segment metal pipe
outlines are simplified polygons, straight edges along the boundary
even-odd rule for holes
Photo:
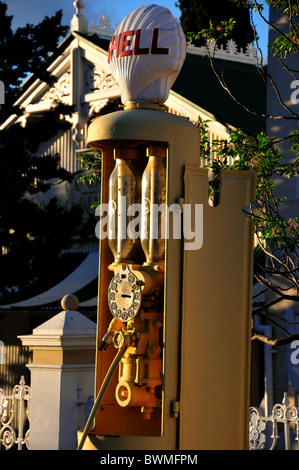
[[[84,444],[94,419],[96,413],[102,400],[111,379],[116,369],[126,350],[128,346],[128,342],[126,340],[123,345],[118,351],[114,359],[111,364],[102,384],[98,394],[83,431],[82,437],[78,446],[76,450],[82,450]]]

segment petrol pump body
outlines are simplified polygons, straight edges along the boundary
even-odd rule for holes
[[[249,400],[250,311],[252,264],[252,227],[240,210],[254,200],[254,176],[249,172],[240,172],[236,175],[222,173],[220,207],[210,208],[208,201],[208,171],[200,168],[200,139],[197,127],[186,119],[166,112],[163,104],[183,62],[186,44],[180,27],[167,10],[155,4],[135,10],[123,20],[111,41],[108,56],[117,79],[124,88],[122,99],[126,109],[94,118],[89,127],[87,144],[102,151],[101,187],[101,208],[107,208],[108,216],[101,212],[97,344],[95,394],[101,398],[84,448],[91,449],[247,449]],[[189,233],[185,231],[185,201],[191,207]],[[192,246],[191,234],[195,239],[198,222],[204,238]],[[133,210],[140,207],[139,234],[136,238],[136,221]],[[203,206],[203,218],[197,218],[197,206]],[[117,372],[109,373],[117,360]],[[153,211],[157,207],[166,211]],[[105,394],[101,395],[105,383]]]
[[[132,446],[136,448],[145,448],[143,436],[147,436],[148,448],[177,448],[177,417],[172,408],[178,400],[179,392],[180,323],[181,309],[182,257],[182,239],[175,239],[170,236],[162,240],[164,246],[162,258],[147,265],[145,254],[140,250],[136,259],[129,263],[121,262],[121,266],[128,265],[133,273],[145,272],[158,286],[158,292],[152,290],[144,299],[144,305],[135,317],[135,321],[139,318],[139,322],[153,323],[151,335],[154,335],[154,344],[149,340],[147,346],[158,352],[157,358],[153,352],[150,361],[161,360],[159,373],[159,401],[149,416],[145,417],[142,411],[143,405],[121,407],[116,401],[115,394],[118,379],[117,374],[112,380],[95,419],[95,435],[124,436],[115,441],[116,446]],[[102,203],[109,203],[109,179],[115,164],[113,156],[115,149],[121,149],[125,155],[127,149],[135,149],[139,155],[139,159],[135,161],[137,167],[146,168],[148,161],[146,151],[149,147],[154,154],[156,149],[163,150],[165,162],[165,181],[159,190],[166,190],[164,203],[169,207],[173,204],[178,204],[183,194],[183,183],[184,169],[187,162],[194,167],[199,165],[199,133],[195,126],[186,120],[158,109],[148,109],[136,108],[106,115],[98,118],[90,125],[88,137],[89,145],[99,148],[103,151],[102,175],[101,179],[102,189]],[[99,305],[98,337],[100,343],[112,319],[107,300],[109,285],[113,277],[113,272],[109,268],[115,261],[109,246],[109,239],[100,240]],[[96,360],[98,388],[116,352],[111,346],[105,351],[100,351]],[[159,295],[159,310],[154,309],[155,303],[150,300],[153,294]],[[103,445],[114,445],[113,438],[102,438]],[[148,325],[144,334],[148,335]],[[147,407],[146,398],[143,406]]]

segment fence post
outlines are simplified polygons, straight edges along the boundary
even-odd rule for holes
[[[77,311],[79,301],[74,295],[66,295],[61,302],[63,311],[33,330],[32,335],[20,336],[23,346],[29,346],[33,351],[32,363],[27,365],[31,374],[31,402],[30,437],[29,446],[31,450],[71,450],[77,447],[77,430],[84,426],[86,417],[84,413],[84,407],[78,405],[78,384],[83,385],[82,392],[82,397],[86,401],[88,397],[94,393],[94,374],[96,331],[96,324]]]

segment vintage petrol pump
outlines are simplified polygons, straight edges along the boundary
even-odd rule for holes
[[[184,214],[186,167],[200,172],[199,135],[197,128],[186,119],[167,113],[163,105],[185,58],[186,41],[180,26],[167,9],[154,5],[139,8],[125,18],[116,31],[110,43],[108,59],[115,77],[121,87],[122,99],[125,109],[95,118],[88,128],[88,146],[102,150],[101,203],[98,213],[100,220],[97,227],[100,243],[98,322],[98,348],[96,364],[96,395],[98,399],[83,435],[79,433],[79,448],[108,449],[164,449],[197,448],[197,441],[186,443],[180,436],[180,428],[185,429],[189,418],[180,409],[183,316],[184,309],[183,284],[188,282],[188,267],[184,266],[184,252],[193,253],[201,249],[203,224],[201,205],[192,204],[188,213]],[[187,361],[194,369],[195,383],[198,366],[198,354],[194,343],[194,354]],[[189,315],[197,317],[200,308],[195,287],[194,298],[196,306]],[[189,332],[192,346],[195,337],[191,327]],[[191,273],[190,283],[194,283],[195,275]],[[206,182],[207,178],[206,170],[201,170]],[[206,195],[208,199],[208,189],[205,183]]]

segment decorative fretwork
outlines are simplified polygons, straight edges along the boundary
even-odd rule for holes
[[[189,43],[187,45],[187,52],[191,54],[200,55],[202,56],[209,55],[213,58],[218,59],[230,60],[232,61],[252,64],[257,65],[266,64],[266,59],[258,56],[257,51],[253,43],[247,44],[245,51],[241,47],[239,50],[237,43],[231,39],[227,41],[225,48],[223,45],[218,46],[214,41],[210,43],[206,46],[202,46],[198,47],[193,45]]]
[[[49,89],[45,94],[45,95],[41,97],[40,101],[43,101],[48,100],[53,101],[58,100],[56,101],[62,100],[70,95],[71,91],[71,75],[70,71],[68,71],[62,75],[57,81],[54,86]]]
[[[90,92],[107,90],[113,88],[118,87],[118,85],[112,74],[103,69],[99,69],[93,64],[89,62],[86,62],[86,93]]]
[[[212,57],[246,63],[262,65],[261,63],[265,64],[267,62],[266,58],[258,57],[257,50],[253,43],[248,44],[245,50],[242,48],[239,49],[237,43],[231,39],[227,41],[226,48],[222,45],[218,46],[215,42],[211,42],[208,46],[204,46],[198,47],[188,43],[187,46],[187,52],[191,54],[200,55],[204,56],[209,53]],[[92,34],[96,34],[101,37],[108,38],[112,37],[117,26],[116,24],[114,29],[111,25],[111,20],[105,15],[100,15],[98,21],[97,25],[93,19],[91,24],[88,28],[88,32]]]
[[[24,433],[25,425],[26,421],[30,422],[30,386],[25,384],[24,376],[22,376],[19,385],[15,385],[12,392],[12,395],[6,396],[3,389],[0,389],[0,450],[3,446],[7,451],[16,445],[18,450],[22,450],[24,444],[29,450],[29,429]]]
[[[111,25],[111,21],[105,14],[99,16],[97,25],[94,20],[92,20],[92,24],[88,27],[88,32],[92,34],[93,33],[105,38],[110,38],[113,36],[114,32],[117,27],[117,25],[116,24],[114,29]]]

